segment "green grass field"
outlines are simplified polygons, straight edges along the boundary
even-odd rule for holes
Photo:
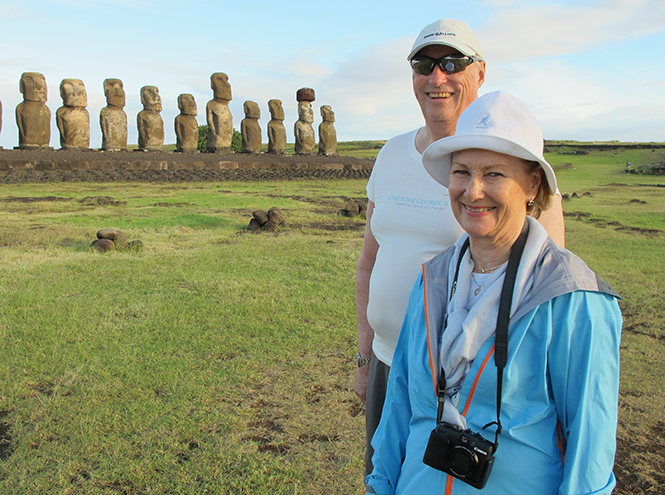
[[[354,295],[355,264],[361,246],[364,219],[335,216],[349,198],[364,198],[365,180],[303,181],[299,182],[146,184],[0,184],[0,481],[0,494],[361,494],[364,434],[363,408],[352,392],[356,343]],[[618,460],[616,466],[620,494],[661,493],[665,484],[665,390],[661,381],[665,367],[665,319],[659,282],[665,278],[665,178],[622,173],[627,159],[636,164],[665,160],[663,150],[628,150],[585,155],[547,154],[553,165],[572,163],[558,171],[561,192],[580,196],[565,202],[567,245],[623,295],[624,324]],[[100,228],[117,228],[145,244],[143,251],[96,253],[88,248]],[[281,208],[288,225],[273,233],[249,234],[246,229],[253,209]],[[346,152],[376,155],[376,144],[353,143]],[[112,197],[119,205],[96,204],[99,196]]]

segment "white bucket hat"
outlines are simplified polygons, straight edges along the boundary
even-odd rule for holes
[[[495,91],[482,96],[469,105],[459,118],[455,135],[443,138],[431,144],[424,152],[422,158],[425,169],[435,180],[446,187],[449,187],[449,175],[453,152],[469,149],[483,149],[538,162],[544,170],[550,188],[553,193],[557,192],[557,180],[551,165],[545,160],[543,154],[544,144],[541,126],[535,117],[524,103],[513,96],[503,91]]]
[[[466,23],[452,19],[441,19],[425,27],[420,33],[414,43],[411,51],[406,60],[410,60],[423,48],[430,45],[442,45],[449,46],[457,50],[466,56],[483,58],[479,42],[473,32]]]

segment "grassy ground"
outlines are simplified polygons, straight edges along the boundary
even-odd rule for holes
[[[364,180],[257,183],[109,184],[33,184],[0,186],[0,454],[0,494],[48,494],[362,493],[363,409],[351,390],[355,351],[354,268],[362,240],[363,220],[335,216],[349,198],[364,197]],[[549,155],[550,162],[572,162],[558,171],[561,192],[580,196],[565,202],[568,246],[622,293],[624,318],[619,443],[616,470],[620,494],[663,493],[665,480],[665,416],[662,410],[665,394],[661,379],[665,365],[665,316],[658,282],[665,278],[665,204],[662,178],[623,174],[625,161],[646,160],[660,152],[632,151],[596,156]],[[94,253],[88,247],[98,229],[121,228],[130,240],[141,239],[146,247],[138,252]],[[245,229],[254,209],[281,208],[288,225],[275,233],[249,234]],[[104,205],[103,195],[120,203]]]

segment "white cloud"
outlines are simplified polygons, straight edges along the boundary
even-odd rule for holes
[[[476,30],[483,48],[485,58],[494,64],[504,62],[540,57],[579,53],[604,43],[625,41],[664,30],[665,26],[665,3],[661,0],[610,0],[568,5],[557,3],[539,3],[518,4],[513,8],[507,8],[496,12],[485,26]]]

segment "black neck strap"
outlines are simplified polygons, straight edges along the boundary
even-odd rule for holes
[[[508,349],[508,328],[514,288],[517,272],[528,234],[528,224],[526,220],[520,235],[511,248],[500,300],[496,327],[494,356],[497,369],[497,403],[496,408],[497,420],[482,427],[485,429],[492,425],[496,424],[495,443],[498,448],[498,436],[501,432],[502,428],[500,417],[503,375],[503,369],[507,363]],[[438,384],[438,397],[437,424],[441,422],[445,398],[446,381],[444,369],[442,367]],[[469,246],[469,239],[467,239],[461,249],[451,290],[449,303],[456,292],[458,277],[462,259]]]

